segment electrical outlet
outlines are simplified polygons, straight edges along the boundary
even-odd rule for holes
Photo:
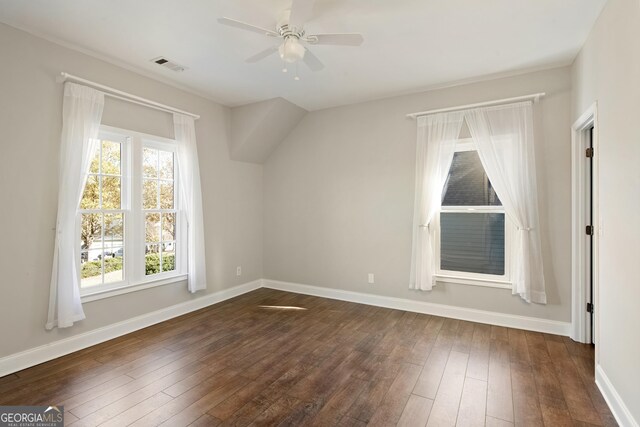
[[[375,283],[374,279],[374,275],[373,273],[369,273],[368,276],[368,282],[369,284],[373,284]]]
[[[241,276],[242,272],[242,270],[241,266],[237,266],[236,274],[237,276]]]

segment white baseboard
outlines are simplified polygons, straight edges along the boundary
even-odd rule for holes
[[[571,323],[523,316],[500,313],[440,304],[349,291],[273,280],[263,279],[262,286],[267,288],[352,302],[376,306],[439,316],[494,325],[521,329],[566,336],[570,335]]]
[[[568,336],[571,328],[569,323],[548,320],[431,303],[377,295],[264,279],[260,279],[207,295],[162,309],[44,345],[0,358],[0,377],[4,376],[135,331],[243,294],[263,287],[285,291],[389,308],[428,314],[495,325]]]
[[[260,288],[263,282],[259,279],[254,281],[216,292],[185,302],[116,323],[84,333],[76,335],[47,344],[1,358],[0,359],[0,377],[16,372],[21,370],[109,340],[135,331],[209,306]]]
[[[619,425],[623,427],[639,427],[639,423],[635,419],[614,387],[600,365],[597,365],[595,375],[596,383]]]

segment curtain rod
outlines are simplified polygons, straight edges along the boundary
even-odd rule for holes
[[[485,106],[488,106],[504,104],[521,101],[530,100],[536,102],[547,93],[542,92],[539,93],[515,97],[496,100],[477,103],[445,108],[431,110],[407,114],[407,117],[414,119],[418,117],[438,113],[456,111]]]
[[[104,85],[69,74],[63,71],[57,79],[57,81],[61,83],[67,81],[71,81],[89,86],[100,91],[106,96],[144,106],[158,110],[173,113],[180,113],[192,117],[197,120],[201,116],[169,106],[144,98],[132,94]]]

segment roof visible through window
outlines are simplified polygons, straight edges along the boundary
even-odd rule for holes
[[[446,183],[443,190],[442,206],[500,206],[502,205],[484,170],[477,151],[464,151],[455,153]]]

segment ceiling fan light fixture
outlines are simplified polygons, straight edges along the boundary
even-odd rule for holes
[[[299,41],[296,37],[287,37],[284,42],[279,48],[279,53],[282,60],[288,63],[292,63],[296,62],[300,60],[304,57],[305,52],[305,48]]]

